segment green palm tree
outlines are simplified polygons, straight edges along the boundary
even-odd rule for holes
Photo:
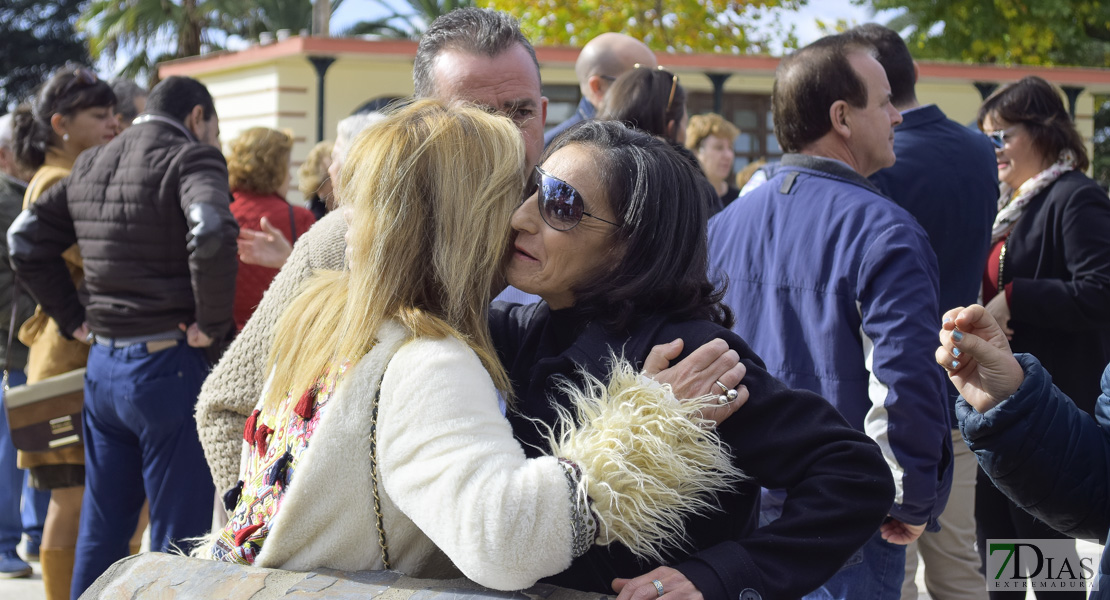
[[[143,71],[148,71],[159,60],[198,55],[204,47],[215,47],[212,31],[222,0],[92,0],[83,11],[78,21],[78,28],[88,35],[91,56],[95,60],[105,53],[116,55],[122,50],[134,56],[120,72],[133,78]],[[171,50],[155,57],[151,55],[152,49],[165,42],[169,43]]]
[[[348,36],[366,33],[377,33],[396,37],[419,38],[428,24],[440,16],[458,8],[476,6],[475,0],[405,0],[404,4],[411,10],[398,10],[396,3],[385,0],[374,0],[388,12],[387,16],[374,21],[365,21],[357,23],[345,32]]]

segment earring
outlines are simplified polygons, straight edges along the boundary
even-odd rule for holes
[[[69,140],[69,135],[68,133],[64,133],[62,137],[63,141],[66,142]]]

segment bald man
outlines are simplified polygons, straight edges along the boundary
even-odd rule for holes
[[[560,133],[578,122],[595,117],[596,110],[611,82],[637,64],[652,68],[657,67],[657,60],[654,53],[641,41],[621,33],[603,33],[589,41],[582,49],[576,62],[575,69],[580,86],[582,97],[576,113],[560,124],[547,132],[544,137],[545,146]]]

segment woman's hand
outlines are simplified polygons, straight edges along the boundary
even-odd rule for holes
[[[729,389],[736,389],[737,399],[722,405],[710,405],[702,410],[702,417],[714,421],[718,426],[747,402],[749,395],[748,389],[741,382],[747,369],[739,360],[739,356],[724,340],[717,338],[703,345],[673,367],[669,367],[670,362],[681,354],[684,344],[682,339],[653,347],[644,363],[643,373],[662,383],[670,384],[677,399],[693,399],[708,395],[720,396],[723,391],[717,382]]]
[[[284,236],[282,232],[271,224],[266,217],[262,217],[260,224],[262,231],[245,229],[241,230],[238,239],[238,250],[240,259],[245,263],[278,269],[282,267],[292,252],[292,246]]]
[[[656,600],[664,597],[668,600],[703,600],[703,595],[682,573],[672,568],[663,566],[656,568],[648,573],[632,579],[614,579],[611,585],[614,591],[618,594],[617,600]],[[660,593],[653,581],[658,581],[662,587],[664,594]]]
[[[956,308],[947,312],[939,335],[941,344],[935,355],[937,362],[945,368],[953,384],[967,402],[980,413],[985,412],[1013,394],[1024,380],[1024,372],[1011,352],[1006,334],[989,311],[979,304],[964,308]]]
[[[997,295],[988,302],[985,308],[988,313],[992,316],[1008,340],[1012,339],[1013,332],[1009,325],[1011,315],[1005,293],[1004,292]]]

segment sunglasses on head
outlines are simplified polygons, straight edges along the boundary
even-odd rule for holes
[[[1006,130],[1000,130],[991,132],[985,134],[994,146],[999,149],[1003,148],[1008,137],[1012,136],[1012,132],[1008,129]]]
[[[73,72],[73,76],[63,87],[58,96],[66,96],[75,86],[86,87],[96,84],[99,80],[95,73],[91,70],[85,67],[78,67]]]
[[[617,227],[621,225],[588,213],[584,209],[584,200],[582,196],[576,189],[566,182],[550,175],[537,166],[529,189],[526,198],[533,193],[537,193],[537,204],[541,217],[546,224],[557,231],[567,231],[577,226],[584,216],[592,218]]]
[[[666,107],[664,111],[664,115],[668,114],[671,109],[676,91],[677,84],[679,79],[677,74],[669,73],[663,65],[656,66],[654,70],[666,72],[672,76],[671,86]],[[634,68],[650,68],[637,63],[634,64]]]

